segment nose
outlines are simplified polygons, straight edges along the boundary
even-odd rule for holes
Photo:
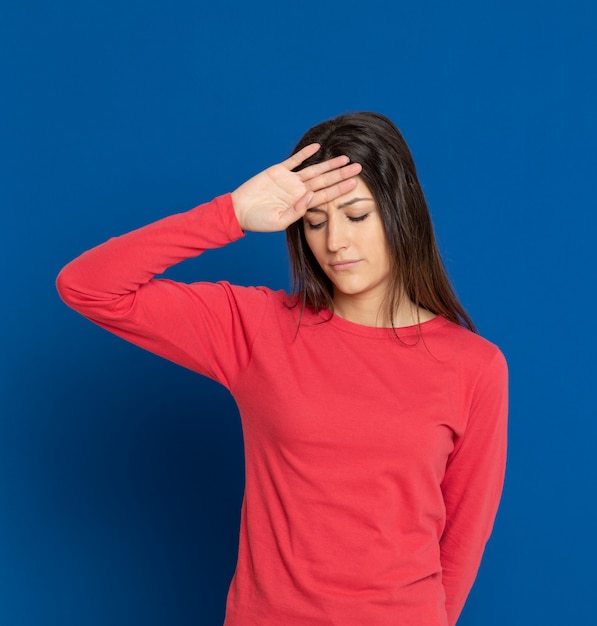
[[[348,238],[346,228],[339,216],[334,216],[334,218],[330,217],[327,226],[327,246],[329,251],[335,252],[348,247]]]

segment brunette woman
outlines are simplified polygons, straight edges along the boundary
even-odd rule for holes
[[[65,302],[107,330],[225,385],[236,399],[242,420],[246,462],[246,486],[242,509],[238,562],[228,595],[225,625],[447,626],[455,624],[472,585],[491,529],[502,489],[506,452],[507,368],[500,350],[479,336],[450,285],[439,254],[424,197],[407,143],[391,121],[373,112],[338,116],[309,130],[289,159],[256,175],[232,193],[104,243],[69,263],[59,275],[58,288]],[[154,277],[176,263],[241,238],[246,231],[287,231],[294,288],[290,294],[262,287],[246,288],[224,282],[184,284]]]

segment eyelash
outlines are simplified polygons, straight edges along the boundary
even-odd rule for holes
[[[371,213],[367,213],[360,216],[354,217],[347,216],[348,220],[352,222],[361,222],[367,218],[370,214]],[[327,222],[322,222],[317,224],[313,224],[309,223],[308,225],[310,230],[318,230],[322,228],[325,224]]]

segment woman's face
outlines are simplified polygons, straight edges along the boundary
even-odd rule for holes
[[[389,287],[390,275],[390,259],[383,224],[375,201],[371,192],[361,177],[357,177],[358,184],[355,189],[335,200],[319,207],[308,210],[303,220],[306,240],[317,261],[334,286],[334,300],[351,298],[379,300],[380,305]]]

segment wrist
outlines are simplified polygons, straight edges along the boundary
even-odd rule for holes
[[[243,204],[242,192],[241,194],[238,189],[230,193],[232,204],[233,210],[240,228],[244,231],[246,230],[243,221],[244,212],[243,210],[244,202]]]

